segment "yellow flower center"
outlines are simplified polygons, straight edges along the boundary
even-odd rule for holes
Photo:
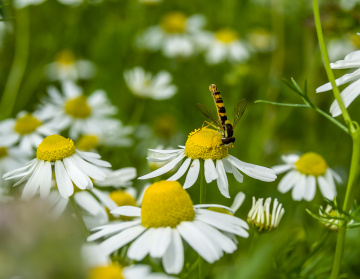
[[[190,133],[185,145],[185,155],[190,158],[195,159],[209,159],[216,160],[225,158],[228,154],[228,147],[222,143],[222,136],[219,132],[212,129],[203,128]]]
[[[302,155],[295,164],[296,169],[301,173],[307,175],[320,176],[325,174],[327,169],[327,165],[325,160],[319,155],[313,152],[309,152]]]
[[[15,131],[16,132],[22,135],[33,133],[38,127],[42,125],[42,122],[36,118],[31,114],[30,113],[26,113],[25,115],[17,119],[16,122],[14,129]]]
[[[109,196],[118,206],[136,206],[137,204],[136,199],[129,194],[121,190],[117,190],[112,192],[111,192]],[[131,220],[134,218],[132,217],[124,216],[120,216],[119,219],[124,220]],[[112,214],[108,214],[110,220],[114,220],[115,218]],[[108,213],[108,209],[106,209],[107,211]]]
[[[85,151],[89,151],[94,149],[98,146],[99,142],[99,138],[95,135],[87,134],[89,135],[84,135],[79,138],[76,144],[77,149]]]
[[[0,147],[0,159],[7,156],[8,152],[6,147]]]
[[[238,39],[239,38],[237,32],[231,29],[225,28],[220,30],[215,33],[216,38],[223,43],[227,44],[232,42]]]
[[[191,221],[195,218],[195,213],[191,199],[189,195],[182,187],[178,181],[160,181],[153,184],[148,188],[146,190],[143,199],[141,209],[141,217],[142,225],[147,228],[170,227],[174,228],[183,221]]]
[[[171,12],[163,16],[163,17],[160,24],[163,29],[165,32],[170,34],[183,33],[185,29],[186,23],[186,17],[183,13],[179,12]]]
[[[71,156],[75,153],[75,146],[72,140],[71,139],[67,139],[59,135],[53,135],[46,137],[39,145],[36,154],[37,159],[39,159],[45,161],[52,161],[61,160],[64,158]]]
[[[123,275],[122,274],[122,270],[123,270],[121,266],[116,264],[111,264],[113,265],[95,267],[90,270],[90,277],[89,275],[88,279],[124,279]]]
[[[81,95],[77,97],[69,100],[65,103],[65,107],[64,108],[66,113],[71,116],[75,118],[86,118],[90,116],[91,114],[91,107],[88,105],[86,97],[82,95]]]
[[[58,53],[58,54],[56,58],[56,62],[66,67],[67,66],[71,66],[76,62],[75,57],[72,51],[66,49]]]

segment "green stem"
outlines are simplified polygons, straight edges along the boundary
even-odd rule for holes
[[[17,10],[15,8],[16,18],[15,43],[15,47],[14,58],[4,90],[2,98],[0,104],[0,119],[4,119],[10,117],[12,113],[21,82],[25,71],[28,59],[29,45],[29,13],[28,8],[24,8]]]
[[[335,99],[338,101],[340,108],[342,112],[343,118],[345,122],[349,127],[349,128],[353,132],[354,128],[352,124],[351,118],[346,108],[340,95],[340,92],[336,84],[334,75],[330,66],[330,63],[326,47],[322,30],[320,17],[319,10],[318,0],[313,0],[313,8],[316,28],[318,39],[323,60],[326,71],[328,78],[331,83]]]
[[[82,228],[86,238],[87,237],[90,235],[89,231],[86,226],[79,208],[74,198],[74,195],[73,195],[69,197],[69,200],[74,210],[74,212]]]
[[[206,203],[206,186],[204,182],[204,167],[202,164],[202,162],[200,162],[200,204],[202,204]],[[199,255],[198,257],[199,265],[199,279],[204,279],[205,277],[204,259]]]

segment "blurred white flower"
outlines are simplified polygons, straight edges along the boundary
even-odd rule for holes
[[[49,97],[42,100],[42,104],[39,108],[38,113],[42,118],[49,121],[49,125],[54,126],[61,130],[69,128],[69,137],[76,140],[81,134],[101,134],[107,129],[113,127],[115,121],[111,116],[117,113],[117,108],[111,105],[104,90],[96,90],[88,97],[83,94],[81,88],[71,81],[66,81],[62,83],[63,94],[60,93],[56,87],[52,86],[48,87],[48,91]]]
[[[16,119],[8,119],[0,122],[0,142],[5,145],[19,143],[19,148],[24,152],[31,154],[33,153],[35,148],[40,144],[45,137],[57,132],[54,126],[49,123],[44,123],[43,120],[45,120],[41,115],[36,112],[30,113],[23,111],[18,114]]]
[[[202,29],[206,22],[204,15],[194,15],[190,17],[186,17],[182,12],[175,12],[170,12],[164,15],[159,25],[148,27],[137,39],[137,45],[141,48],[147,49],[153,51],[161,50],[166,57],[172,58],[177,56],[184,57],[192,56],[197,50],[196,41],[195,39],[197,35],[204,31]]]
[[[197,37],[198,42],[205,50],[206,62],[209,64],[216,64],[228,61],[232,63],[240,62],[244,62],[248,60],[251,55],[250,51],[250,47],[245,41],[240,39],[237,32],[235,30],[227,28],[222,29],[214,33],[209,32]]]
[[[69,80],[88,79],[93,77],[96,71],[95,67],[93,63],[87,60],[81,59],[76,61],[75,55],[71,51],[66,49],[58,53],[57,57],[55,62],[51,63],[46,66],[46,72],[47,76],[50,81],[58,80],[62,81]]]
[[[14,0],[13,3],[13,4],[16,9],[20,9],[26,7],[30,5],[38,5],[44,2],[46,0]]]
[[[282,156],[282,160],[286,163],[282,165],[278,165],[273,167],[277,174],[289,171],[281,180],[278,186],[278,190],[282,193],[287,193],[292,187],[292,198],[297,201],[304,199],[307,201],[313,200],[316,192],[316,184],[318,183],[321,192],[324,197],[332,201],[336,195],[336,189],[334,179],[339,183],[341,183],[341,177],[327,165],[326,161],[318,154],[311,151],[300,156],[294,154],[285,156]]]
[[[151,98],[157,100],[161,100],[171,98],[175,94],[177,90],[176,86],[171,84],[172,78],[171,74],[165,71],[161,71],[154,76],[149,72],[145,72],[144,68],[136,67],[131,70],[124,71],[124,78],[127,85],[131,92],[135,95],[139,97],[146,98]]]
[[[254,49],[255,50],[259,52],[268,52],[272,51],[276,48],[277,44],[276,37],[267,30],[262,28],[258,28],[251,30],[247,37],[249,42]]]

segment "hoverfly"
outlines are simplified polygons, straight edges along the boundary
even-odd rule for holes
[[[234,134],[234,130],[236,126],[244,112],[246,108],[246,104],[247,104],[245,99],[240,100],[237,104],[234,109],[233,116],[234,121],[233,124],[228,120],[223,100],[219,91],[215,84],[210,84],[209,89],[212,94],[215,104],[217,111],[216,113],[212,108],[205,105],[198,103],[196,104],[201,113],[202,113],[218,126],[215,128],[219,129],[222,136],[222,144],[228,145],[234,143],[235,139]],[[213,126],[215,125],[211,124],[212,123],[206,122]]]

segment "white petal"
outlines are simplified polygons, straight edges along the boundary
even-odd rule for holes
[[[287,164],[283,165],[281,165],[273,166],[272,169],[277,173],[275,174],[280,174],[289,170],[293,168],[293,165]]]
[[[308,175],[306,185],[306,187],[304,199],[307,201],[312,201],[315,195],[316,191],[316,178],[314,176]]]
[[[188,168],[190,164],[192,159],[191,158],[187,158],[183,163],[178,170],[174,175],[167,179],[169,181],[176,181],[182,177],[184,175]]]
[[[229,191],[228,182],[225,170],[223,165],[222,160],[216,160],[216,169],[218,174],[217,183],[219,189],[222,195],[226,197],[226,198],[230,198]]]
[[[183,186],[184,189],[186,189],[192,186],[196,181],[198,177],[200,168],[200,163],[199,159],[194,159],[191,165],[187,175],[186,178],[185,182]]]
[[[42,173],[43,164],[44,166],[44,161],[40,160],[39,160],[36,165],[34,170],[30,178],[27,182],[23,190],[22,195],[22,199],[23,199],[27,200],[32,198],[35,194],[40,184],[42,178],[41,174],[40,176],[38,175]]]
[[[87,238],[87,241],[91,241],[96,240],[102,237],[113,234],[132,227],[137,226],[141,224],[141,220],[140,219],[136,219],[132,221],[122,222],[115,222],[102,226],[101,226],[91,229],[91,231],[99,230],[99,231],[91,235]]]
[[[243,202],[245,198],[245,194],[241,192],[239,192],[234,199],[233,204],[231,206],[232,211],[235,212],[239,209]]]
[[[218,178],[218,176],[214,163],[212,159],[205,159],[204,163],[205,175],[206,182],[209,183]]]
[[[282,192],[280,193],[285,193],[289,191],[295,184],[300,178],[300,174],[298,171],[294,170],[286,174],[281,180],[278,186],[278,191]]]
[[[294,187],[292,191],[292,196],[293,200],[298,201],[302,200],[304,198],[306,189],[306,184],[307,180],[305,175],[301,174],[298,181],[296,182]]]
[[[171,240],[172,229],[170,227],[166,227],[164,228],[156,228],[153,240],[152,242],[152,246],[150,252],[150,256],[154,258],[159,258],[163,257],[163,256],[167,250]]]
[[[326,199],[333,200],[336,195],[336,190],[334,182],[331,176],[331,178],[330,179],[331,173],[329,177],[329,175],[327,175],[328,171],[327,172],[324,176],[320,176],[317,178],[319,185],[320,190],[322,194]]]
[[[73,182],[78,188],[83,190],[86,189],[87,185],[88,185],[88,181],[82,171],[78,168],[77,164],[73,158],[69,157],[68,158],[64,158],[63,160],[66,170],[70,177],[70,178]]]
[[[341,93],[341,97],[343,101],[346,108],[352,103],[354,99],[358,97],[360,93],[360,79],[359,79],[345,88]],[[330,108],[330,112],[331,112],[333,117],[335,117],[341,114],[342,113],[339,105],[337,101],[335,99]]]
[[[165,271],[170,274],[178,274],[182,270],[184,262],[184,250],[182,241],[179,233],[176,229],[172,229],[171,241],[165,254],[162,261]]]
[[[58,189],[59,192],[62,197],[67,198],[71,196],[73,194],[74,190],[73,185],[68,174],[67,173],[63,164],[61,160],[56,160],[55,163],[55,176]]]
[[[47,161],[45,161],[44,164],[43,168],[44,168],[43,172],[43,176],[40,185],[40,195],[42,199],[46,198],[49,195],[51,186],[52,184],[52,172],[51,163]]]
[[[110,211],[113,214],[117,214],[125,216],[136,217],[140,217],[141,215],[141,208],[133,206],[122,206]]]
[[[131,244],[127,253],[128,258],[139,261],[143,259],[150,251],[152,247],[153,243],[153,241],[157,228],[152,228],[148,229]]]

